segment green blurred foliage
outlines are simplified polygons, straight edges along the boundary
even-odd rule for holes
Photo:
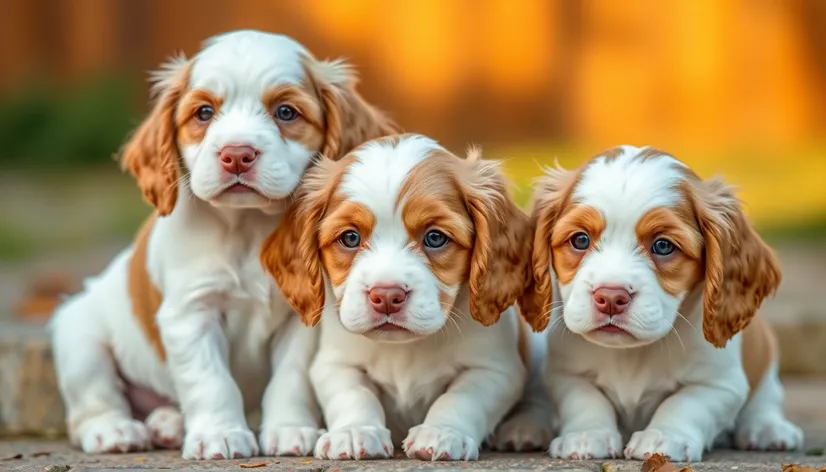
[[[37,171],[108,162],[119,149],[124,139],[135,125],[140,112],[135,92],[140,89],[134,81],[115,74],[111,74],[83,81],[79,85],[68,90],[62,89],[42,79],[26,83],[0,101],[0,141],[3,145],[3,151],[0,155],[0,164],[5,168],[31,169]]]

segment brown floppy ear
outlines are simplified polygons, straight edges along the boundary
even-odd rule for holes
[[[361,144],[369,140],[401,132],[400,128],[382,112],[365,101],[357,91],[356,86],[358,82],[356,74],[350,65],[342,59],[331,61],[319,61],[308,57],[304,65],[322,102],[325,118],[325,135],[321,154],[331,159],[339,159]]]
[[[530,279],[530,247],[531,231],[528,218],[508,196],[505,181],[499,170],[496,162],[483,161],[479,150],[471,148],[463,167],[463,174],[457,179],[475,228],[475,238],[470,263],[469,279],[470,295],[470,315],[486,327],[497,322],[502,312],[514,304],[525,289]]]
[[[302,185],[297,192],[296,200],[274,233],[269,236],[262,246],[260,260],[263,267],[275,280],[285,297],[307,326],[315,326],[320,321],[325,301],[325,291],[318,242],[318,229],[326,208],[333,185],[330,177],[334,162],[324,157],[307,171]]]
[[[741,205],[730,186],[719,179],[691,182],[695,209],[705,243],[705,277],[703,331],[706,339],[716,347],[725,347],[727,341],[747,326],[764,299],[775,292],[781,282],[781,270],[773,250],[761,239],[742,212]]]
[[[182,56],[170,61],[152,76],[153,94],[157,97],[154,108],[125,145],[121,154],[122,167],[130,172],[136,179],[146,201],[155,207],[159,215],[165,216],[171,213],[176,203],[179,174],[179,155],[176,140],[175,115],[177,104],[187,86],[189,67],[188,61]]]
[[[552,267],[552,248],[550,244],[553,227],[570,199],[580,171],[567,171],[558,166],[549,170],[536,184],[534,205],[530,220],[532,229],[531,276],[529,285],[518,301],[523,316],[536,333],[544,330],[549,324],[553,301],[553,285],[551,275]]]

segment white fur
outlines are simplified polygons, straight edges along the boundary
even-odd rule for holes
[[[721,433],[737,428],[737,441],[765,449],[768,444],[790,448],[801,446],[801,431],[786,421],[782,411],[782,390],[774,367],[737,418],[750,393],[741,360],[741,335],[737,335],[722,349],[716,349],[703,338],[701,292],[668,295],[660,286],[652,267],[637,245],[635,227],[640,217],[651,208],[676,205],[681,198],[675,186],[680,180],[679,163],[669,157],[640,160],[634,158],[643,150],[627,146],[616,160],[599,159],[586,169],[574,192],[575,201],[598,209],[607,223],[595,250],[585,256],[572,282],[557,287],[564,308],[557,307],[551,314],[546,382],[560,418],[560,434],[551,444],[550,455],[562,458],[594,458],[623,457],[641,459],[658,452],[680,461],[698,461]],[[635,294],[626,314],[609,319],[592,308],[591,291],[602,285],[623,286]],[[635,336],[636,340],[618,334],[589,332],[608,322],[616,324]]]
[[[476,460],[481,443],[519,398],[527,375],[518,355],[516,312],[510,308],[496,325],[485,327],[470,318],[468,286],[442,287],[421,256],[409,250],[409,237],[401,219],[401,206],[396,207],[399,191],[411,169],[428,157],[439,146],[429,138],[404,137],[396,147],[385,141],[373,143],[356,152],[357,162],[351,165],[340,183],[340,192],[350,200],[361,203],[374,213],[375,225],[367,245],[358,253],[345,282],[333,288],[327,280],[326,304],[322,319],[320,348],[310,372],[329,432],[320,437],[316,447],[317,458],[348,458],[391,457],[394,445],[401,445],[409,456],[440,460]],[[376,320],[366,305],[365,290],[378,283],[396,283],[410,290],[402,325],[412,332],[375,333],[368,331],[386,320]],[[450,319],[438,300],[440,289],[457,294]]]
[[[87,452],[147,450],[153,437],[158,446],[177,445],[184,430],[168,408],[147,418],[147,425],[133,418],[120,376],[179,405],[186,423],[183,456],[189,459],[246,457],[259,453],[258,442],[248,426],[244,414],[264,404],[260,447],[264,454],[308,454],[319,433],[320,416],[311,394],[307,370],[317,342],[316,331],[303,327],[258,261],[261,244],[280,222],[284,198],[294,189],[315,151],[284,139],[270,119],[262,116],[261,93],[270,86],[302,80],[301,56],[305,49],[287,37],[243,30],[215,38],[194,58],[189,87],[208,89],[225,101],[201,144],[183,149],[183,158],[192,178],[180,180],[177,205],[169,216],[157,219],[149,240],[146,271],[164,298],[156,317],[168,361],[161,363],[135,320],[127,290],[128,268],[133,248],[123,250],[100,275],[87,280],[84,291],[68,300],[56,313],[51,324],[58,380],[67,407],[71,438]],[[234,182],[235,176],[222,173],[215,151],[226,144],[251,144],[262,151],[249,183],[270,201],[257,201],[238,194],[215,197],[218,191]]]

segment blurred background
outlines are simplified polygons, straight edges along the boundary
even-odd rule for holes
[[[459,152],[470,142],[482,144],[489,158],[504,159],[520,202],[527,203],[530,181],[557,157],[564,166],[575,166],[601,150],[619,144],[652,145],[675,154],[704,176],[721,174],[740,188],[750,216],[781,253],[791,287],[826,276],[826,2],[809,0],[757,0],[721,2],[714,0],[641,1],[359,0],[243,0],[0,0],[0,200],[0,309],[8,313],[33,275],[52,273],[88,275],[95,272],[129,240],[148,210],[134,184],[111,157],[147,110],[147,72],[178,50],[193,55],[206,37],[233,29],[254,28],[291,35],[320,57],[347,57],[362,75],[360,90],[367,99],[390,113],[406,130],[426,133]],[[46,277],[39,290],[60,284]]]

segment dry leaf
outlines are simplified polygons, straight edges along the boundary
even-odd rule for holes
[[[642,465],[641,472],[692,472],[692,468],[686,467],[678,470],[666,457],[661,454],[657,453],[647,459]]]
[[[0,456],[0,461],[4,461],[20,459],[23,457],[23,454],[18,453],[5,456]]]
[[[310,460],[307,460],[303,461],[303,464],[310,464],[313,462]]]
[[[136,457],[135,460],[136,462],[140,462],[142,463],[148,461],[148,459],[143,457]]]
[[[788,465],[783,465],[782,472],[818,472],[816,469],[793,464],[786,464]],[[825,469],[821,469],[821,472]]]
[[[33,458],[45,456],[50,456],[52,452],[48,451],[39,451],[31,454],[30,454]]]
[[[242,468],[257,468],[266,467],[267,465],[266,463],[262,462],[259,463],[250,463],[240,464],[241,469]]]

